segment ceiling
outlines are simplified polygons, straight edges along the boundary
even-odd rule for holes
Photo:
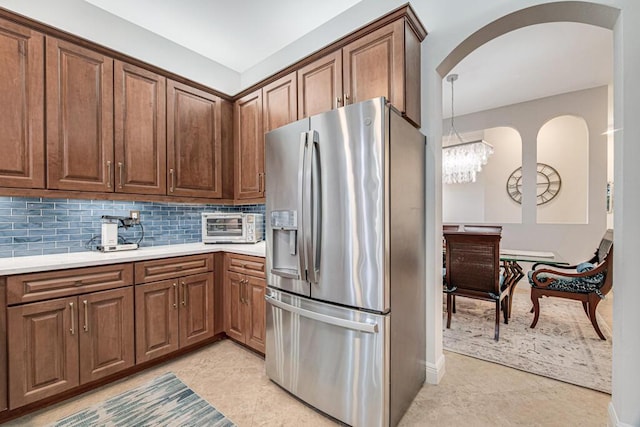
[[[567,92],[609,84],[612,80],[613,61],[612,56],[613,36],[610,30],[583,24],[562,22],[535,25],[516,30],[494,39],[474,51],[460,62],[451,72],[459,74],[459,78],[455,83],[455,116]],[[355,5],[362,0],[271,0],[267,1],[245,0],[135,0],[85,0],[85,1],[159,35],[241,74],[291,43]],[[449,84],[443,79],[443,105],[444,117],[451,116],[451,89]],[[428,20],[425,25],[429,31]]]
[[[451,72],[460,75],[454,84],[454,112],[456,116],[573,91],[611,84],[613,72],[613,31],[604,28],[578,23],[561,22],[534,25],[516,30],[496,38],[475,50],[461,61]],[[444,117],[451,117],[451,85],[443,78],[443,107]]]
[[[135,0],[85,0],[85,1],[135,24],[240,73],[245,71],[294,41],[350,8],[361,0],[270,0],[266,1],[244,0]]]

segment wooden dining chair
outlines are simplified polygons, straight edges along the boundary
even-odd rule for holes
[[[592,324],[597,334],[602,340],[606,339],[597,323],[596,310],[599,303],[612,288],[613,281],[613,230],[608,229],[605,233],[591,260],[576,265],[568,266],[553,265],[553,269],[543,262],[535,263],[528,275],[531,286],[531,300],[533,304],[534,319],[530,327],[534,328],[539,320],[540,306],[539,301],[541,297],[556,297],[581,301],[585,312]]]
[[[499,250],[501,237],[500,233],[480,232],[450,232],[444,231],[446,245],[445,256],[446,273],[445,271],[444,291],[447,295],[447,328],[450,328],[453,310],[454,298],[459,296],[494,302],[496,311],[495,317],[494,340],[499,341],[500,312],[502,308],[505,325],[509,321],[508,305],[509,290],[500,273],[500,259]]]

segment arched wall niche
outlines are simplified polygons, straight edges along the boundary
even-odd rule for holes
[[[537,163],[544,166],[538,167],[536,195],[539,199],[536,207],[538,224],[587,224],[589,219],[588,213],[589,195],[589,132],[587,124],[583,117],[572,115],[561,115],[548,120],[540,129],[537,136]],[[553,181],[557,178],[562,184],[556,186]]]

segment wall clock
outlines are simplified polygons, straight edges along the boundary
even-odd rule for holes
[[[547,203],[557,196],[561,187],[561,178],[556,169],[549,165],[542,163],[537,163],[537,180],[536,187],[537,205],[541,205]],[[516,202],[522,204],[522,166],[512,172],[507,181],[506,189],[510,197]]]

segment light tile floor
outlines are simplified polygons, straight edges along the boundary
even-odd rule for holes
[[[425,385],[401,421],[401,426],[606,426],[610,395],[446,351],[446,374],[439,385]],[[129,389],[136,387],[163,373],[172,371],[184,382],[239,426],[333,426],[334,422],[297,400],[268,380],[264,372],[264,360],[231,340],[224,340],[188,355],[38,412],[7,423],[6,426],[42,426]],[[598,311],[606,317],[610,314],[610,300]]]

